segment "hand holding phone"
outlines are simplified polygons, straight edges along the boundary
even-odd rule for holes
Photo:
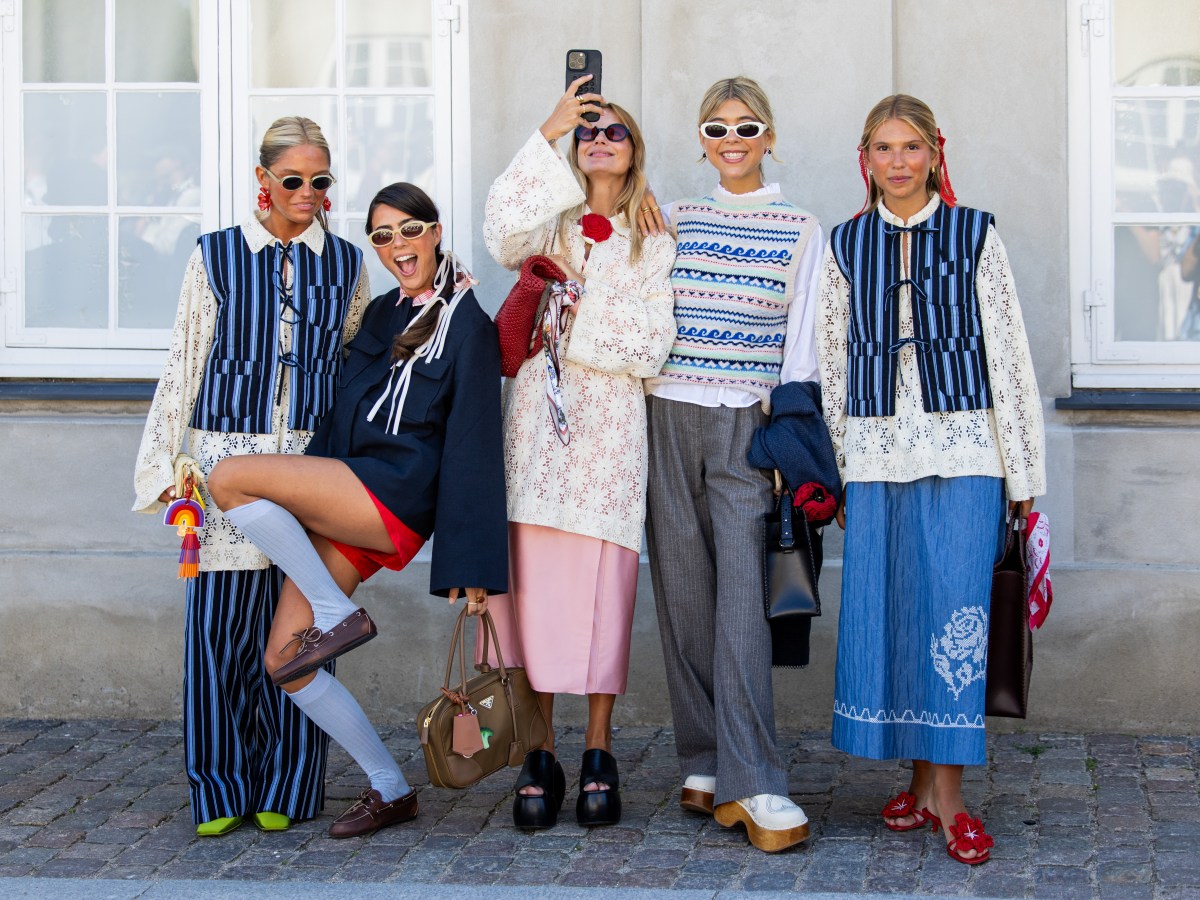
[[[586,84],[598,82],[598,77],[590,72],[583,72],[568,81],[567,90],[559,99],[548,119],[543,123],[539,130],[550,143],[554,143],[580,125],[587,125],[599,119],[601,108],[598,104],[603,102],[603,98],[597,93],[590,93],[583,89]],[[568,54],[568,67],[571,63],[570,53]],[[569,51],[573,53],[581,51]]]
[[[574,90],[576,96],[587,94],[601,95],[602,63],[602,53],[596,50],[573,49],[566,52],[566,83],[568,90]],[[582,115],[587,122],[596,122],[599,117],[599,111],[588,111]],[[580,77],[585,74],[591,77],[580,85],[576,83]]]

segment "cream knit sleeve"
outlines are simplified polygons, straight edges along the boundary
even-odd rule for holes
[[[1045,494],[1046,487],[1043,413],[1024,324],[1006,251],[994,227],[989,227],[976,276],[976,284],[1000,455],[1009,500],[1022,500]]]
[[[347,314],[344,321],[342,342],[344,346],[348,345],[358,333],[365,310],[372,298],[365,259],[361,266],[358,280],[348,308]]]
[[[194,405],[200,389],[203,372],[213,342],[217,313],[217,300],[210,287],[201,251],[198,246],[188,260],[165,368],[157,386],[146,422],[135,466],[134,483],[136,498],[132,511],[155,513],[163,508],[158,496],[174,483],[173,461],[182,447]]]
[[[492,185],[485,204],[483,232],[486,246],[494,259],[508,270],[518,269],[527,257],[552,251],[559,214],[585,202],[586,195],[566,163],[539,132],[535,131],[504,172]]]
[[[848,335],[850,300],[849,286],[835,260],[831,249],[826,246],[817,299],[816,322],[816,343],[824,416],[830,432],[840,474],[845,477],[844,439],[847,425],[846,402],[847,393]]]

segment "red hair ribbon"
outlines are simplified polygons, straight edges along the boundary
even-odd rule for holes
[[[867,189],[867,195],[863,206],[858,213],[855,214],[855,218],[865,213],[870,205],[871,198],[870,181],[867,169],[865,147],[859,146],[859,151],[858,158],[861,176]]]
[[[952,207],[956,205],[957,200],[950,182],[944,150],[946,140],[938,128],[937,137],[939,152],[939,164],[941,172],[941,182],[940,195],[943,202],[948,206]]]

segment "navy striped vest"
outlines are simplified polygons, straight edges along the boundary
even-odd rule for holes
[[[289,420],[291,430],[315,430],[332,403],[342,362],[342,332],[349,305],[358,280],[362,257],[360,249],[328,232],[320,256],[298,241],[285,248],[276,242],[252,254],[239,226],[203,235],[199,239],[210,284],[218,303],[214,340],[190,424],[193,428],[223,432],[271,433],[276,371],[282,366],[281,378],[291,377]],[[283,354],[279,349],[279,320],[292,322],[291,351]],[[284,258],[291,258],[293,277],[290,295],[282,292]]]
[[[876,210],[836,226],[831,235],[831,248],[838,266],[850,285],[850,319],[848,332],[847,415],[859,417],[894,416],[899,351],[906,343],[914,344],[925,411],[942,412],[984,409],[992,405],[975,284],[976,269],[993,215],[978,210],[941,204],[927,221],[908,227],[892,226]],[[914,336],[906,340],[899,337],[899,288],[910,286]],[[903,232],[911,234],[911,278],[902,279],[900,260]]]

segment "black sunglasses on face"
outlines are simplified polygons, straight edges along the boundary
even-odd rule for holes
[[[300,189],[305,183],[309,183],[315,191],[326,191],[337,181],[332,175],[318,175],[310,179],[305,179],[298,175],[287,175],[281,178],[277,176],[268,169],[263,170],[286,190],[292,192]]]
[[[576,139],[582,142],[589,142],[595,140],[599,133],[603,132],[609,142],[622,142],[629,136],[629,128],[619,123],[613,123],[604,128],[584,126],[584,125],[577,126],[574,132]]]

